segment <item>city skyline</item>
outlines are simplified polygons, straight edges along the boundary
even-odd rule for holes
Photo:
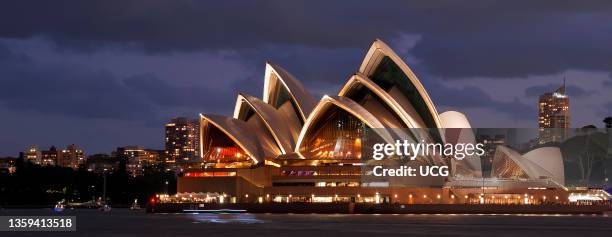
[[[21,0],[0,2],[0,234],[11,236],[23,233],[97,237],[115,233],[128,236],[189,236],[203,233],[208,236],[309,236],[313,235],[518,236],[608,236],[612,231],[612,42],[612,0],[467,0],[391,0],[375,1],[331,0],[234,0],[212,1],[184,0]]]
[[[318,4],[270,2],[235,10],[242,16],[233,20],[227,15],[217,16],[228,5],[218,6],[213,3],[183,3],[187,8],[166,7],[162,4],[109,6],[109,10],[117,10],[119,22],[80,4],[45,3],[49,13],[39,14],[34,11],[23,11],[28,3],[12,3],[1,9],[2,22],[12,22],[0,31],[0,122],[3,135],[0,139],[0,156],[13,156],[33,144],[45,147],[75,143],[91,154],[110,151],[119,146],[138,145],[158,149],[163,147],[163,124],[171,118],[182,116],[194,118],[202,111],[230,115],[235,98],[226,95],[236,92],[260,94],[262,89],[263,65],[270,60],[288,69],[317,97],[338,92],[340,82],[348,77],[371,40],[378,37],[388,42],[417,73],[440,111],[461,110],[469,117],[474,127],[537,127],[537,96],[558,87],[564,75],[568,81],[568,92],[572,99],[572,123],[575,128],[591,124],[602,127],[601,120],[612,112],[612,98],[605,93],[612,87],[610,62],[612,53],[607,45],[612,18],[611,9],[594,1],[580,4],[508,3],[493,6],[481,2],[458,5],[451,2],[430,3],[426,2],[373,4],[357,3],[352,11],[344,11],[345,2],[324,3],[332,18],[320,12]],[[56,7],[69,8],[71,13],[59,18],[54,14]],[[373,8],[387,13],[382,17],[371,16]],[[156,9],[150,17],[138,17],[148,9]],[[520,41],[505,40],[509,35],[522,37]],[[456,97],[470,90],[472,97]],[[277,25],[275,19],[286,19],[286,24]],[[329,33],[327,25],[340,30]],[[502,8],[506,14],[491,14]],[[142,23],[156,30],[144,30]],[[269,12],[263,17],[257,12]],[[177,28],[188,25],[185,31]]]

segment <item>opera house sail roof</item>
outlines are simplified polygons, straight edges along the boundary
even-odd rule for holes
[[[253,167],[265,165],[268,161],[283,160],[314,160],[331,163],[348,160],[361,160],[362,139],[368,132],[390,143],[398,139],[452,144],[476,142],[475,134],[466,116],[459,112],[449,110],[439,115],[432,100],[422,84],[406,63],[381,40],[375,40],[367,52],[360,66],[341,88],[337,95],[325,95],[317,102],[299,80],[282,67],[268,62],[265,66],[264,85],[262,99],[242,93],[237,95],[233,117],[201,114],[200,153],[204,162],[220,168]],[[541,148],[522,155],[505,146],[496,150],[491,177],[514,179],[535,179],[548,178],[563,186],[563,162],[558,148]],[[450,165],[452,178],[484,178],[479,155],[474,155],[460,161],[439,157],[420,157],[417,161],[425,164]]]
[[[303,122],[310,113],[316,103],[313,97],[295,77],[281,67],[267,62],[266,66],[264,88],[263,101],[273,106],[277,109],[284,111],[288,115],[297,115],[302,125]],[[291,106],[292,111],[287,111],[289,106]]]
[[[533,150],[523,155],[505,146],[498,146],[493,159],[492,176],[493,177],[508,179],[549,179],[562,187],[565,183],[563,161],[560,149],[556,147],[544,147]]]
[[[331,141],[338,135],[359,137],[360,128],[441,128],[441,123],[434,106],[425,89],[405,63],[382,41],[376,40],[367,53],[360,68],[346,83],[337,96],[325,96],[317,103],[313,97],[295,77],[280,66],[266,62],[264,81],[263,99],[244,94],[239,94],[236,101],[233,118],[227,118],[222,116],[202,115],[201,155],[211,154],[210,149],[224,149],[224,147],[212,147],[205,141],[211,138],[207,132],[213,126],[222,131],[235,142],[233,146],[240,148],[258,164],[265,159],[273,159],[282,155],[298,154],[300,158],[313,158],[303,154],[313,141],[319,139],[319,144],[324,144],[323,140]],[[395,129],[393,134],[379,134],[385,139],[390,141],[394,138],[406,138],[414,141],[425,140],[435,140],[439,141],[443,139],[438,132],[424,134],[408,134]],[[327,150],[324,157],[331,158],[342,155],[357,158],[356,146],[350,149],[341,147],[349,143],[337,141],[326,145],[333,146],[333,150]],[[337,128],[346,132],[324,131],[325,123],[341,123],[345,125]],[[317,147],[312,151],[321,151],[322,147]],[[247,132],[250,135],[239,135]]]
[[[416,76],[400,57],[383,42],[380,40],[376,40],[368,51],[359,69],[359,73],[367,77],[392,96],[402,107],[409,116],[412,121],[411,126],[414,128],[440,128],[442,127],[435,107],[427,92]]]
[[[476,137],[466,116],[456,111],[448,111],[440,114],[440,120],[442,125],[445,129],[445,141],[448,143],[455,144],[459,143],[472,144],[476,144]],[[457,176],[464,177],[483,177],[480,157],[473,155],[467,157],[460,161],[451,158],[451,168],[452,176],[457,177]]]
[[[274,147],[277,147],[278,149],[273,148],[278,155],[292,151],[295,146],[295,138],[291,132],[291,129],[283,118],[280,112],[270,105],[255,97],[245,94],[239,94],[237,98],[235,110],[234,114],[234,118],[244,121],[255,127],[258,132],[264,134],[265,139],[274,141]]]

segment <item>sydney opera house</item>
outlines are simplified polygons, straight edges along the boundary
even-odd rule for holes
[[[409,203],[496,203],[521,204],[567,202],[572,194],[565,186],[562,152],[557,147],[542,147],[523,154],[508,147],[498,147],[495,152],[490,173],[485,176],[481,167],[480,157],[467,157],[461,161],[439,157],[420,157],[406,165],[447,165],[451,171],[448,177],[402,178],[378,181],[364,177],[363,168],[366,164],[363,154],[364,138],[373,134],[385,140],[399,138],[443,143],[474,142],[475,136],[468,119],[461,113],[453,111],[439,113],[424,87],[405,62],[383,42],[377,39],[369,49],[356,73],[348,79],[337,95],[326,95],[316,100],[295,77],[284,69],[271,63],[266,64],[264,85],[262,98],[246,94],[238,94],[233,116],[201,114],[200,151],[203,167],[186,171],[178,180],[178,195],[198,195],[206,201],[225,202],[364,202]]]

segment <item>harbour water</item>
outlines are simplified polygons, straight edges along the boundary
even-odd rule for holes
[[[330,236],[499,236],[612,236],[612,215],[491,215],[427,214],[260,214],[149,214],[142,211],[132,211],[125,209],[114,209],[109,212],[85,209],[75,210],[67,210],[59,215],[76,216],[77,232],[0,232],[0,236],[116,236],[228,236],[252,237],[259,236],[307,236],[311,237]],[[0,209],[0,216],[36,216],[57,215],[50,209]]]

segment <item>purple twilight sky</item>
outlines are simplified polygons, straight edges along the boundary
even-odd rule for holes
[[[430,94],[439,111],[457,110],[466,114],[474,127],[536,127],[537,95],[560,86],[566,76],[571,100],[572,126],[579,127],[590,124],[601,127],[603,118],[612,114],[612,4],[608,1],[390,1],[167,1],[151,0],[133,1],[23,1],[0,2],[0,156],[13,156],[33,143],[45,148],[54,145],[63,147],[74,142],[90,154],[110,151],[118,146],[139,145],[161,149],[163,140],[163,123],[173,116],[196,117],[199,112],[230,115],[238,91],[261,97],[263,83],[264,65],[267,60],[284,67],[301,80],[314,95],[334,94],[357,68],[373,40],[380,37],[393,48],[415,72]]]

